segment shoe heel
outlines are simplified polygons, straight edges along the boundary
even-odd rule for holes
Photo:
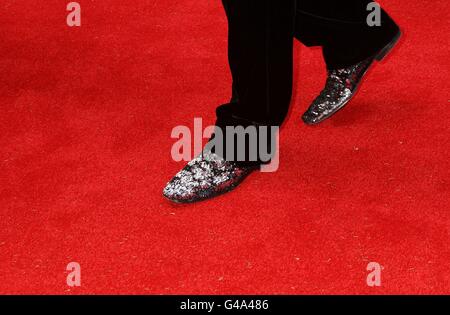
[[[375,59],[380,62],[381,61],[385,58],[394,47],[397,43],[401,37],[402,34],[401,31],[399,31],[388,45],[387,45],[376,55]]]

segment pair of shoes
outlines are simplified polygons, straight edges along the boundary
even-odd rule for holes
[[[190,162],[168,183],[163,192],[164,197],[176,203],[192,203],[212,198],[233,190],[237,186],[253,171],[258,168],[255,167],[242,166],[235,162],[226,161],[217,154],[210,152],[204,152]]]
[[[316,98],[301,118],[306,124],[311,125],[319,124],[336,113],[346,105],[355,95],[362,80],[372,64],[376,61],[381,61],[393,48],[401,37],[401,32],[399,32],[388,45],[384,47],[376,54],[354,65],[341,69],[329,70],[325,87],[317,98]]]
[[[226,161],[216,154],[209,152],[205,152],[187,164],[167,185],[164,189],[163,194],[168,200],[178,203],[192,203],[212,198],[230,191],[236,187],[253,171],[257,169],[256,167],[246,167],[233,162]],[[306,124],[317,124],[330,117],[347,104],[355,94],[365,74],[375,60],[381,61],[395,45],[400,38],[401,32],[394,39],[374,56],[346,68],[329,71],[325,88],[321,93],[314,101],[302,118]]]

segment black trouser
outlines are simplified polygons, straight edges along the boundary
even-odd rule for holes
[[[399,31],[398,27],[385,11],[381,9],[381,26],[369,26],[367,23],[367,17],[371,11],[367,10],[367,5],[373,1],[370,0],[297,0],[296,14],[295,37],[300,41],[307,46],[322,46],[324,56],[328,69],[334,69],[341,68],[352,65],[374,55],[383,47],[388,44]]]
[[[369,0],[222,0],[227,16],[229,28],[229,61],[233,82],[233,94],[231,102],[217,108],[217,126],[223,128],[227,126],[280,126],[286,117],[290,104],[292,92],[293,60],[293,39],[297,38],[307,46],[322,46],[325,60],[328,68],[338,68],[352,65],[373,55],[392,40],[399,30],[397,26],[383,10],[381,26],[368,26],[367,22]]]

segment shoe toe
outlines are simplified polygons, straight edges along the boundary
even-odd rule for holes
[[[192,177],[189,177],[184,174],[180,172],[182,174],[177,174],[166,186],[163,191],[163,196],[172,201],[180,203],[188,202],[194,199],[199,188],[199,182],[192,180]]]
[[[302,119],[306,124],[314,124],[320,121],[320,115],[317,113],[312,111],[308,111],[303,114]]]
[[[188,195],[186,189],[183,189],[183,187],[179,181],[180,180],[172,179],[166,186],[163,191],[163,196],[168,199],[175,202],[181,202],[184,200],[188,199]]]
[[[190,203],[200,201],[214,197],[229,191],[238,185],[254,168],[239,168],[233,163],[227,162],[215,155],[209,154],[203,160],[199,158],[193,160],[170,181],[163,190],[163,196],[172,201],[178,203]]]

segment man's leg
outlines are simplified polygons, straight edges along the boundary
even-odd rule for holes
[[[367,0],[298,0],[297,9],[295,37],[308,46],[322,46],[325,60],[328,69],[338,69],[353,65],[372,56],[378,52],[380,48],[388,44],[399,31],[399,29],[397,25],[384,10],[381,10],[381,26],[369,26],[367,23],[367,18],[370,12],[366,7],[373,1]]]
[[[166,198],[176,202],[194,202],[210,198],[232,190],[253,170],[267,161],[259,156],[254,160],[249,152],[254,146],[249,142],[257,140],[259,154],[259,144],[266,142],[271,150],[273,141],[271,132],[267,130],[264,134],[259,128],[280,126],[288,112],[292,91],[293,40],[296,10],[296,0],[223,0],[229,24],[229,61],[233,82],[233,96],[231,102],[217,108],[216,134],[214,140],[218,140],[217,134],[220,128],[223,136],[222,146],[226,146],[229,137],[226,131],[227,127],[238,128],[254,127],[257,131],[257,139],[250,137],[244,147],[245,153],[245,160],[238,160],[241,147],[234,145],[234,156],[230,159],[229,151],[204,150],[203,154],[192,161],[169,182],[163,193]]]
[[[299,0],[297,6],[296,38],[308,46],[322,46],[328,72],[328,78],[326,86],[320,95],[313,103],[303,117],[304,121],[309,124],[316,124],[331,116],[348,103],[354,95],[361,80],[369,67],[375,59],[381,59],[393,46],[400,35],[400,31],[398,27],[385,11],[381,9],[381,26],[368,26],[367,19],[370,12],[366,7],[373,1],[367,0]]]
[[[233,96],[231,102],[217,108],[217,126],[223,129],[227,126],[255,126],[259,127],[264,126],[268,127],[281,125],[288,111],[292,93],[292,61],[293,39],[295,26],[296,0],[222,0],[227,15],[229,28],[229,63],[233,81]]]

